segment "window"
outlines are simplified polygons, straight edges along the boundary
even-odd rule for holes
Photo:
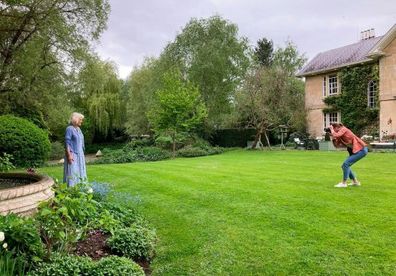
[[[338,94],[339,90],[338,79],[336,74],[332,75],[324,76],[323,79],[323,86],[322,90],[323,94],[323,97],[330,96]]]
[[[329,113],[324,113],[324,128],[325,128],[329,127],[331,123],[333,123],[340,122],[341,116],[340,117],[340,112],[331,112]]]
[[[328,88],[329,92],[329,96],[330,96],[334,95],[338,93],[337,76],[338,75],[332,75],[330,76],[329,76],[328,80],[329,90]]]
[[[369,108],[374,108],[376,107],[376,103],[377,87],[377,82],[373,80],[369,82],[368,87],[367,95],[368,105]]]

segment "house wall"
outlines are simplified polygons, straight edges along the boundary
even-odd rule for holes
[[[323,134],[323,114],[322,109],[326,106],[323,102],[323,77],[326,75],[319,75],[315,76],[306,77],[305,82],[305,104],[307,112],[307,119],[308,133],[313,137],[321,137]]]
[[[380,133],[381,137],[385,134],[391,134],[396,133],[396,38],[382,51],[387,54],[379,60],[379,75],[380,79],[379,88],[380,114]]]

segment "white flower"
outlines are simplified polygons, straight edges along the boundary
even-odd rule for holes
[[[5,237],[4,232],[1,232],[0,230],[0,242],[4,241]]]
[[[4,250],[5,249],[8,247],[7,243],[4,243],[3,246]]]
[[[90,187],[87,191],[87,193],[91,194],[92,192],[93,194],[93,189],[91,188]]]

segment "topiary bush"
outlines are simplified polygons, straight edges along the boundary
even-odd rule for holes
[[[142,259],[150,260],[154,255],[154,247],[156,240],[156,236],[155,231],[139,225],[134,225],[128,228],[117,229],[113,235],[107,241],[110,248],[116,253],[129,258],[136,260]]]
[[[74,275],[92,275],[92,271],[95,271],[95,264],[92,260],[87,257],[83,257],[72,255],[62,255],[57,253],[53,253],[49,261],[50,262],[43,262],[39,263],[35,269],[27,275],[34,276],[50,276],[57,275],[61,276]]]
[[[139,265],[124,257],[110,256],[111,257],[102,258],[96,265],[95,269],[91,272],[93,276],[94,275],[118,275],[139,276],[144,276],[145,274],[143,270]]]
[[[0,153],[4,153],[12,154],[14,165],[20,167],[39,166],[44,163],[48,159],[51,148],[50,142],[47,133],[29,121],[28,120],[10,115],[0,116]]]

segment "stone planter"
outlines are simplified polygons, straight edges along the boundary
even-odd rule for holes
[[[21,173],[0,173],[0,215],[5,215],[9,213],[13,213],[21,215],[31,215],[36,211],[39,203],[52,197],[54,194],[51,188],[55,181],[49,177],[35,174]]]

